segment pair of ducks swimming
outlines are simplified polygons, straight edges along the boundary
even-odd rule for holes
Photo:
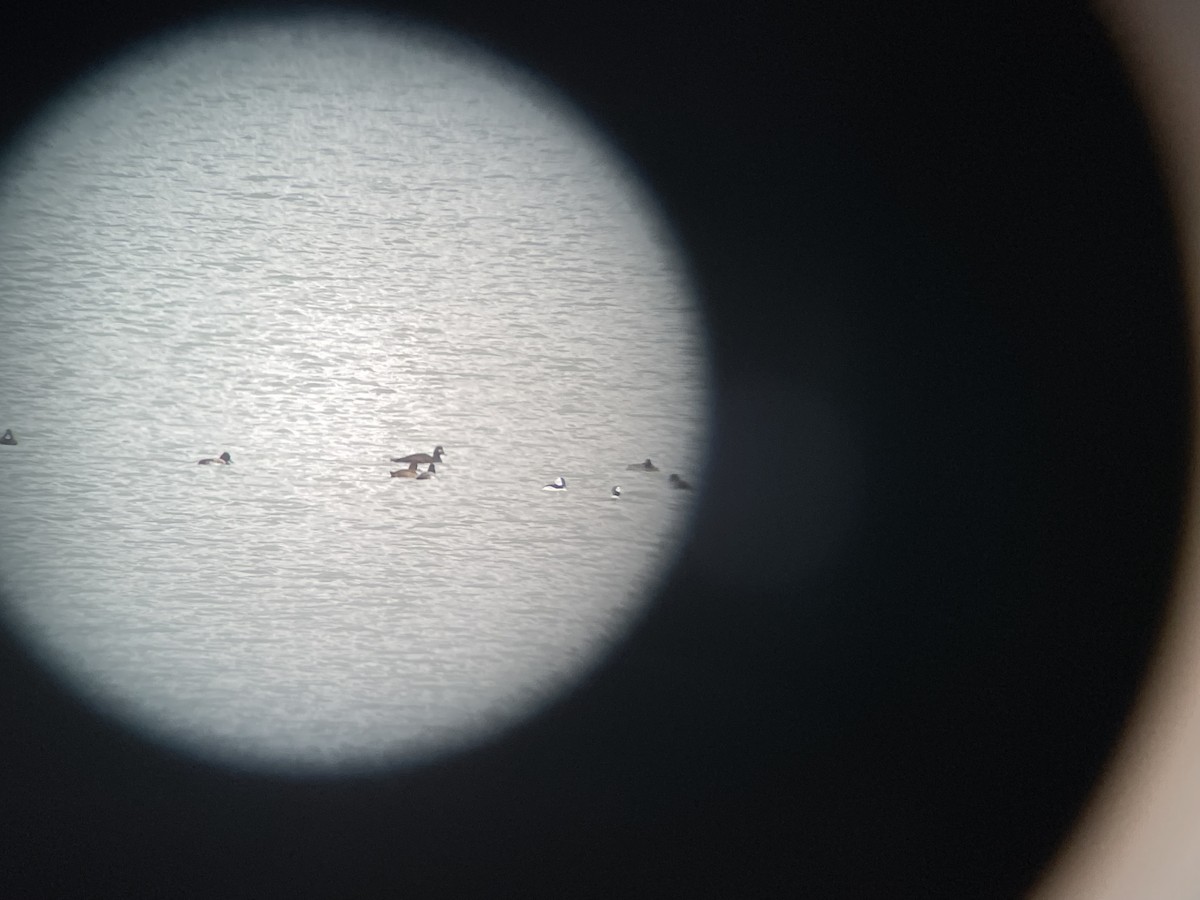
[[[661,471],[652,462],[648,457],[644,462],[640,463],[631,464],[626,467],[627,470],[636,471],[645,471],[656,472]],[[674,473],[669,476],[668,480],[671,486],[676,489],[687,490],[692,490],[692,485],[677,474]]]
[[[417,480],[427,480],[433,478],[436,474],[436,464],[441,462],[445,452],[442,446],[438,445],[431,454],[419,453],[397,458],[391,458],[392,462],[409,463],[409,468],[390,472],[391,477],[408,478],[413,478]],[[425,472],[418,472],[418,465],[423,463],[429,466]]]

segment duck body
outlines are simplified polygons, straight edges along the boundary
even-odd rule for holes
[[[391,458],[391,462],[408,463],[441,463],[444,452],[444,448],[439,444],[434,450],[432,454],[422,453],[412,454],[398,458]]]
[[[205,458],[198,461],[198,465],[228,465],[232,463],[231,455],[227,452],[223,452],[220,457],[214,458]]]
[[[547,491],[562,491],[566,489],[566,484],[565,480],[561,475],[553,482],[543,486],[542,490]]]
[[[671,486],[676,489],[685,490],[692,490],[692,485],[677,474],[671,474],[668,479]]]
[[[418,463],[414,461],[410,463],[409,467],[406,469],[392,471],[390,474],[393,478],[419,478]]]
[[[7,429],[1,437],[0,435],[0,445],[17,445],[18,442],[10,429]]]
[[[612,499],[619,499],[621,495],[621,491],[620,486],[614,486],[609,496],[611,500]]]
[[[652,462],[648,457],[644,462],[640,463],[631,464],[626,467],[627,470],[649,471],[653,472],[660,471]]]

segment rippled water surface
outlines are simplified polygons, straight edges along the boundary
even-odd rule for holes
[[[11,624],[68,683],[123,719],[204,755],[256,764],[319,765],[396,760],[485,735],[570,683],[623,631],[684,533],[693,494],[668,489],[670,471],[697,482],[704,454],[705,392],[702,334],[677,251],[635,178],[583,122],[531,78],[443,39],[353,22],[312,21],[211,27],[142,46],[82,84],[27,131],[0,171],[0,429],[12,427],[20,444],[0,447],[0,571]],[[447,457],[432,480],[391,479],[389,457],[433,448],[444,444]],[[649,456],[662,472],[628,472],[625,465]],[[195,460],[225,451],[233,466],[197,466]],[[540,490],[562,474],[566,492]]]

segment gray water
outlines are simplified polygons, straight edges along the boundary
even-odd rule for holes
[[[20,444],[0,447],[0,577],[9,625],[69,688],[141,732],[203,758],[254,766],[315,767],[400,763],[486,738],[571,687],[628,629],[686,531],[693,494],[668,489],[667,473],[699,478],[707,428],[704,340],[679,253],[636,177],[571,108],[526,73],[425,31],[383,31],[376,22],[312,19],[213,25],[140,46],[80,84],[26,132],[0,171],[0,429],[12,427]],[[389,458],[442,444],[446,458],[431,481],[391,478]],[[227,450],[233,466],[197,466]],[[648,456],[661,473],[625,470]],[[562,474],[566,492],[541,490]]]

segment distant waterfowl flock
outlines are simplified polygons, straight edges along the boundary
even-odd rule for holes
[[[626,471],[659,472],[659,468],[653,464],[651,459],[647,458],[643,462],[626,465]],[[677,474],[671,474],[667,482],[672,489],[691,490],[693,486]],[[560,475],[552,482],[543,486],[542,491],[564,491],[568,488],[565,479]],[[619,499],[623,493],[619,485],[614,485],[608,497],[610,499]]]
[[[432,454],[416,453],[400,457],[391,457],[391,462],[408,463],[408,468],[391,471],[390,476],[394,478],[407,478],[419,480],[430,479],[436,475],[436,464],[441,463],[446,452],[442,445],[437,445]],[[652,459],[648,458],[642,462],[630,464],[625,467],[627,471],[660,472],[659,468],[653,464]],[[566,492],[568,483],[560,474],[555,480],[542,486],[542,490],[548,492]],[[672,489],[691,490],[692,485],[674,472],[668,479],[668,484]],[[608,495],[608,499],[618,499],[623,495],[620,485],[614,485]],[[428,469],[422,473],[419,469],[420,464],[428,464]]]
[[[437,476],[436,465],[443,462],[445,451],[443,445],[437,445],[431,454],[423,453],[415,453],[400,457],[392,457],[391,462],[408,464],[407,468],[399,469],[390,472],[391,478],[408,478],[416,480],[429,480]],[[231,465],[233,461],[229,452],[225,451],[217,457],[202,458],[196,463],[200,465]],[[652,463],[651,459],[647,458],[643,462],[626,465],[626,471],[659,472],[659,468]],[[692,485],[674,472],[667,478],[670,488],[682,490],[692,490]],[[542,490],[554,492],[567,491],[567,481],[560,475],[552,482],[543,486]],[[0,438],[0,445],[14,445],[18,443],[11,429],[7,429]],[[619,499],[622,493],[619,485],[613,485],[608,499]],[[425,472],[418,469],[421,464],[427,465]]]

